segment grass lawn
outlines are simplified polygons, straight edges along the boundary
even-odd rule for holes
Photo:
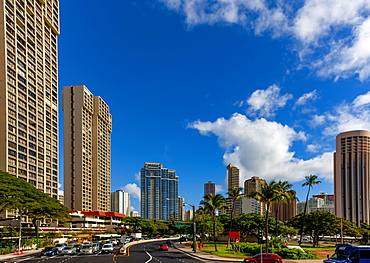
[[[217,247],[218,251],[216,253],[214,250],[214,243],[204,243],[202,248],[201,251],[215,255],[223,257],[241,258],[245,258],[250,256],[250,255],[242,253],[237,253],[233,251],[232,250],[230,246],[230,249],[225,248],[227,247],[227,242],[217,242]]]

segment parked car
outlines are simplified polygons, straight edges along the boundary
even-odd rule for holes
[[[46,247],[41,251],[40,256],[50,256],[57,255],[59,253],[58,249],[54,246],[50,246],[52,247]]]
[[[61,243],[54,246],[58,249],[58,253],[61,253],[65,246],[66,248],[67,244],[63,243]]]
[[[80,251],[80,254],[94,254],[94,250],[92,245],[83,245]]]
[[[104,244],[102,247],[101,252],[104,253],[113,253],[114,248],[112,244]]]
[[[74,245],[75,249],[76,247],[76,252],[80,252],[80,251],[82,247],[82,245],[78,244]]]
[[[282,263],[283,261],[280,255],[269,253],[262,253],[249,258],[245,258],[243,262],[246,263],[260,263],[261,261],[261,255],[262,255],[262,262],[265,263]]]
[[[61,253],[63,255],[75,255],[76,253],[76,248],[73,246],[68,246],[64,247]]]
[[[168,251],[169,249],[168,245],[167,244],[164,244],[160,245],[158,249],[161,251]]]
[[[92,245],[94,252],[94,253],[98,253],[100,249],[99,244],[97,243],[93,243]]]

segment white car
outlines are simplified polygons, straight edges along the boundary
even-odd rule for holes
[[[76,253],[76,248],[73,246],[66,246],[66,248],[65,246],[61,252],[62,255],[75,255]]]
[[[112,244],[104,244],[101,249],[101,252],[104,253],[113,253],[113,251],[114,249]]]
[[[94,252],[94,249],[92,245],[83,245],[83,246],[80,251],[80,254],[94,254],[95,250]]]

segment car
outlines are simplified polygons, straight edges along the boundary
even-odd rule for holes
[[[255,256],[249,258],[245,258],[243,262],[246,263],[260,263],[261,261],[261,254],[262,256],[262,262],[265,263],[282,263],[283,261],[281,257],[279,255],[271,253],[264,253],[260,254],[256,254]]]
[[[57,255],[59,253],[58,249],[54,246],[49,246],[51,247],[46,247],[40,252],[40,256],[50,256]]]
[[[112,244],[104,244],[101,249],[101,252],[104,253],[113,253],[113,251],[114,249]]]
[[[62,255],[75,255],[76,253],[76,248],[73,246],[66,246],[66,248],[65,246],[61,252]]]
[[[83,246],[79,244],[75,244],[74,247],[76,248],[76,252],[80,252],[80,251],[82,247]]]
[[[172,243],[173,245],[172,240],[168,239],[166,242],[166,244],[170,247],[172,247]]]
[[[92,245],[83,245],[80,251],[80,254],[94,254],[94,249]]]
[[[55,246],[58,250],[59,253],[61,253],[65,246],[66,248],[67,244],[63,243],[59,243],[61,244],[56,244]]]
[[[169,249],[168,245],[167,244],[163,244],[159,246],[158,250],[161,251],[168,251]]]
[[[100,249],[99,244],[97,243],[93,243],[92,245],[94,252],[94,253],[98,253]]]

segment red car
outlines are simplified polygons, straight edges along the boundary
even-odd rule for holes
[[[262,262],[261,259],[261,254],[258,254],[254,256],[249,258],[245,258],[243,262],[246,263],[261,263],[259,262],[268,263],[282,263],[283,261],[280,255],[269,253],[262,253]]]
[[[159,250],[162,251],[168,251],[169,249],[168,245],[164,244],[163,244],[159,246]]]

